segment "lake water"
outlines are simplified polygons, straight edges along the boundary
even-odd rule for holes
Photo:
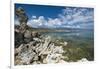
[[[52,37],[52,40],[59,40],[61,41],[57,43],[59,44],[59,43],[64,41],[65,42],[66,41],[68,43],[67,46],[63,46],[65,51],[66,53],[67,51],[67,53],[64,54],[65,57],[66,55],[67,54],[68,54],[68,51],[70,48],[72,51],[76,51],[75,52],[74,54],[69,56],[70,60],[77,60],[75,59],[79,60],[79,58],[85,58],[90,61],[93,61],[94,59],[94,34],[93,30],[79,30],[81,31],[67,32],[45,32],[41,34],[43,34],[48,36],[48,35]],[[76,53],[77,51],[77,49],[81,49],[82,50],[77,52],[79,53]]]
[[[94,35],[93,30],[83,30],[85,31],[73,32],[46,32],[42,33],[42,34],[51,36],[55,38],[62,39],[66,40],[70,38],[74,39],[78,38],[79,39],[88,39],[92,40],[94,37]]]
[[[75,32],[77,31],[71,32],[45,32],[41,34],[52,36],[50,37],[54,37],[52,39],[64,40],[65,41],[73,43],[79,43],[77,44],[81,43],[85,43],[89,45],[93,44],[91,45],[93,45],[94,41],[94,34],[93,30],[81,30],[79,31]]]

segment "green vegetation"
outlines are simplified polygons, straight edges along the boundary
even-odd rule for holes
[[[71,39],[67,39],[66,42],[67,42],[69,43],[65,46],[61,43],[64,43],[65,41],[66,40],[61,39],[59,40],[54,41],[55,45],[60,46],[58,45],[63,46],[63,48],[65,52],[64,54],[63,52],[63,56],[65,56],[65,59],[64,60],[68,62],[78,62],[76,61],[83,59],[81,58],[85,58],[89,61],[93,61],[94,59],[94,41],[93,40],[83,39],[79,40]]]
[[[83,58],[86,58],[87,60],[92,61],[94,60],[94,49],[93,45],[94,45],[91,40],[91,43],[90,41],[86,42],[88,41],[81,41],[81,39],[78,43],[78,41],[73,42],[75,41],[69,41],[67,46],[65,46],[62,48],[66,51],[65,52],[63,55],[69,57],[64,59],[65,60],[70,62],[71,61],[77,62],[75,61],[79,60]]]

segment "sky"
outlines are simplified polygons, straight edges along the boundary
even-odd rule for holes
[[[77,7],[61,6],[57,6],[43,5],[27,4],[15,4],[15,9],[19,8],[17,7],[22,7],[25,11],[29,19],[27,23],[27,25],[28,25],[35,28],[78,28],[89,29],[93,29],[94,25],[94,9],[92,8],[81,7]],[[15,24],[19,24],[18,18],[16,16],[15,19]]]

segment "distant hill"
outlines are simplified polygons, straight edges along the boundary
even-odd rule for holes
[[[33,31],[44,32],[74,32],[87,31],[85,30],[89,31],[93,31],[93,29],[88,29],[76,28],[34,28],[27,25],[27,29],[29,29]],[[15,28],[19,28],[19,25],[15,25]]]

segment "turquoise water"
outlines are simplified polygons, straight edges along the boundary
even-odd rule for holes
[[[83,58],[85,58],[90,61],[93,61],[94,59],[94,34],[93,30],[79,30],[81,31],[67,32],[45,32],[41,34],[43,34],[48,36],[48,35],[52,37],[52,40],[59,40],[61,41],[57,43],[59,44],[61,42],[66,41],[68,43],[67,46],[64,46],[64,49],[67,53],[64,54],[64,55],[69,57],[71,59],[68,59],[74,61],[79,60]],[[69,51],[70,55],[68,55],[68,51],[70,49],[75,53],[71,55],[71,54]],[[81,49],[78,51],[77,48]],[[67,61],[66,58],[65,61]]]
[[[62,39],[66,41],[67,40],[82,40],[80,39],[89,40],[93,40],[94,39],[94,35],[93,30],[82,30],[78,32],[73,31],[75,32],[45,32],[41,34],[52,36],[50,37],[53,37],[55,39]]]

